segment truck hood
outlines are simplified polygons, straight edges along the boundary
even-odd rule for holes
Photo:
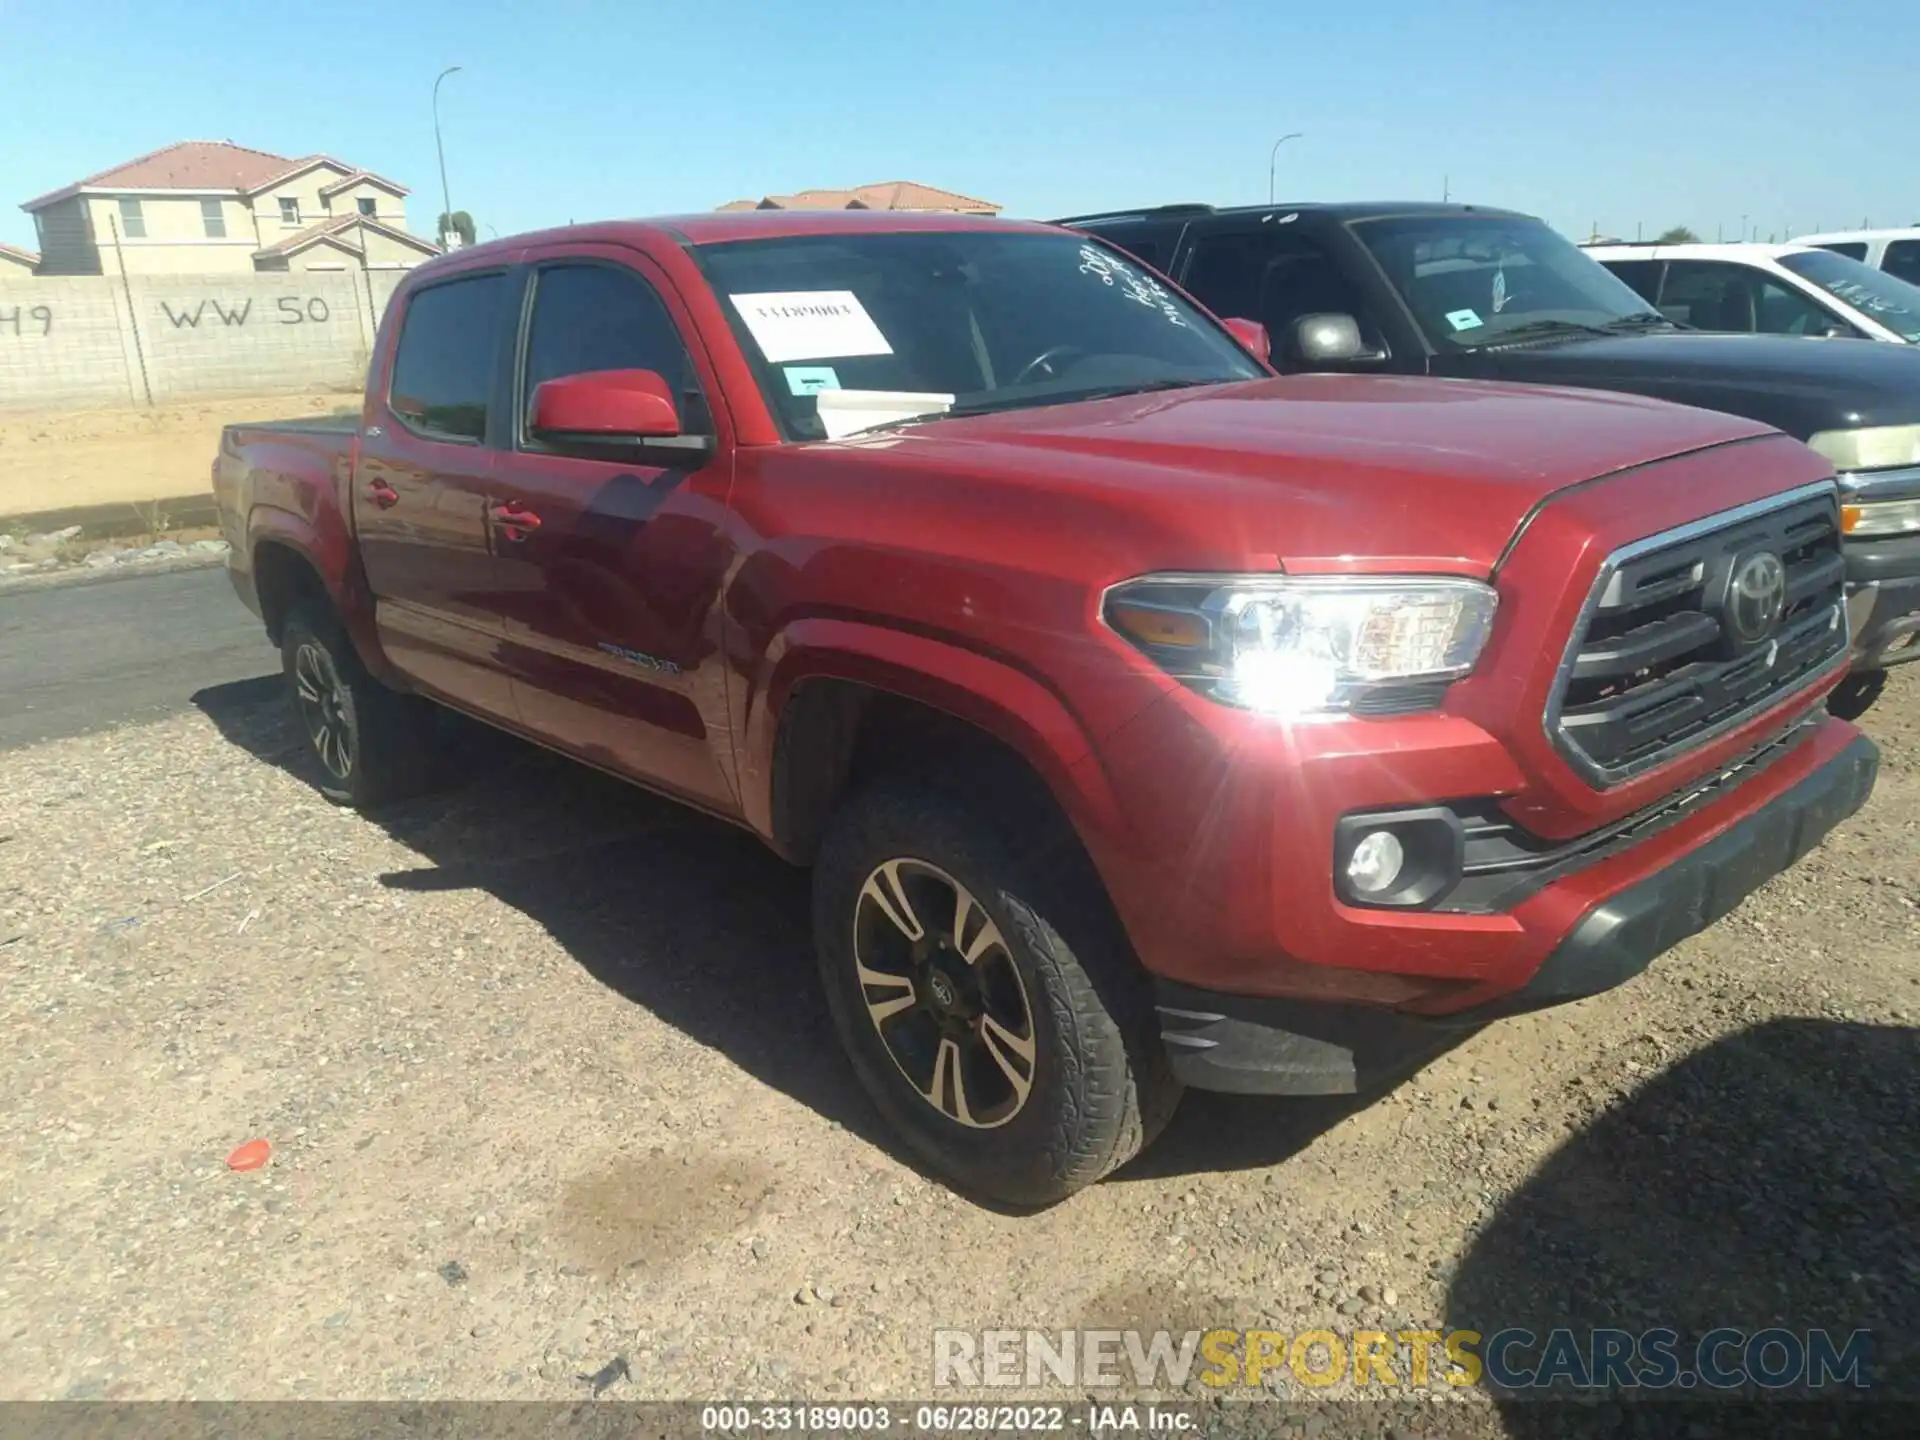
[[[1541,500],[1571,485],[1707,448],[1774,436],[1768,428],[1739,418],[1621,395],[1426,379],[1321,375],[1302,376],[947,419],[836,443],[837,447],[885,449],[902,463],[1053,490],[1096,489],[1112,500],[1132,500],[1135,513],[1193,536],[1227,537],[1243,551],[1289,560],[1358,557],[1382,563],[1416,556],[1480,574],[1489,571],[1522,520]],[[1788,466],[1795,474],[1772,488],[1756,473],[1755,498],[1805,479],[1804,466]]]
[[[1583,337],[1504,350],[1434,358],[1436,374],[1624,391],[1725,411],[1762,422],[1803,440],[1819,430],[1920,422],[1920,348],[1847,340],[1761,335],[1660,332],[1607,338]]]

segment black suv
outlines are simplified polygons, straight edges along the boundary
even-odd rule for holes
[[[1170,277],[1218,315],[1262,323],[1280,370],[1380,372],[1554,384],[1625,391],[1742,415],[1775,427],[1811,445],[1835,465],[1845,492],[1848,607],[1855,669],[1831,700],[1836,712],[1857,716],[1873,701],[1890,665],[1920,658],[1920,349],[1860,341],[1696,332],[1671,322],[1598,263],[1534,216],[1470,205],[1342,203],[1223,208],[1194,204],[1068,218],[1053,222],[1096,235]]]

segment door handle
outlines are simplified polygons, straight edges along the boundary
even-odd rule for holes
[[[390,508],[399,502],[400,494],[383,480],[375,480],[365,484],[365,493],[370,502],[382,509]]]
[[[516,500],[490,506],[488,513],[490,520],[499,528],[506,539],[520,541],[542,524],[538,514],[527,509]]]

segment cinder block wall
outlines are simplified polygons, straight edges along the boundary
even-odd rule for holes
[[[52,408],[70,404],[163,403],[205,395],[359,386],[380,316],[403,275],[399,271],[306,272],[272,274],[35,279],[0,291],[0,409]]]
[[[97,278],[46,278],[17,283],[0,294],[0,406],[123,403],[135,397],[137,382],[128,367],[130,329],[124,305],[107,281]]]

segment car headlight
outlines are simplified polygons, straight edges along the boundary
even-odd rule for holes
[[[1842,505],[1842,532],[1851,537],[1882,537],[1920,534],[1920,499]]]
[[[1897,468],[1920,464],[1920,424],[1816,432],[1806,443],[1842,472],[1863,471]]]
[[[1110,626],[1178,680],[1225,703],[1270,715],[1295,716],[1349,712],[1402,697],[1412,709],[1437,704],[1440,687],[1470,672],[1489,635],[1498,599],[1490,586],[1467,579],[1411,577],[1180,576],[1148,576],[1108,591],[1103,615]]]

